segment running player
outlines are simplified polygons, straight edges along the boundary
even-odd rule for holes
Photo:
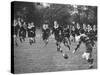
[[[14,20],[14,25],[13,23],[14,29],[14,33],[15,41],[15,45],[18,46],[17,40],[18,36],[18,34],[20,27],[18,24],[17,20]]]
[[[64,39],[63,35],[63,31],[62,27],[60,27],[58,23],[56,22],[58,21],[54,21],[53,33],[54,33],[55,38],[56,42],[57,50],[58,51],[62,52],[61,45],[62,41],[63,43],[63,37]]]
[[[33,42],[34,44],[35,42],[35,38],[36,34],[35,33],[36,29],[34,23],[32,22],[33,23],[28,23],[28,30],[27,28],[28,32],[29,42],[31,46]]]
[[[26,35],[26,29],[25,29],[23,24],[25,23],[21,24],[23,23],[20,23],[20,27],[19,34],[20,42],[23,43],[21,42],[25,41]]]
[[[92,68],[93,67],[93,63],[92,52],[93,48],[92,47],[93,40],[92,42],[91,39],[86,35],[82,32],[81,32],[79,40],[79,43],[73,52],[74,54],[76,52],[79,47],[80,47],[81,43],[84,43],[86,47],[86,51],[83,53],[82,58],[84,58],[89,64],[89,68]]]
[[[70,48],[69,43],[71,46],[70,38],[69,40],[70,36],[70,33],[69,26],[64,26],[63,31],[64,40],[62,41],[64,41],[64,45],[68,47],[70,51]]]
[[[48,39],[50,34],[50,30],[48,24],[43,24],[42,31],[42,38],[45,44],[45,47],[48,43]]]

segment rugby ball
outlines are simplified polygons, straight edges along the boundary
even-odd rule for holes
[[[63,54],[64,59],[68,59],[68,55],[67,54]]]

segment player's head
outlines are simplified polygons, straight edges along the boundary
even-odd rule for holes
[[[75,24],[75,21],[72,21],[72,24]]]
[[[20,18],[21,22],[25,22],[23,21],[25,20],[21,19]]]
[[[88,24],[87,27],[88,33],[90,30],[90,24]]]
[[[58,21],[54,21],[54,28],[58,28],[59,26],[60,25],[56,22]]]
[[[17,20],[15,18],[14,21],[13,25],[16,26],[17,24]]]
[[[72,30],[75,30],[75,28],[76,27],[72,26]]]
[[[80,29],[80,26],[78,22],[77,25],[77,29]]]
[[[93,30],[96,31],[96,25],[93,25]]]
[[[83,29],[86,30],[86,24],[83,23]]]
[[[47,29],[47,28],[46,24],[43,24],[43,29]]]
[[[57,21],[54,21],[54,25],[58,24],[57,23]]]
[[[25,27],[26,23],[26,22],[24,22],[23,24]]]
[[[31,22],[31,24],[34,28],[34,22]]]

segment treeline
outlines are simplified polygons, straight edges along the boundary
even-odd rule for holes
[[[80,25],[84,23],[86,24],[95,25],[93,24],[97,25],[97,7],[95,6],[87,6],[77,5],[79,6],[75,5],[71,5],[67,4],[69,5],[59,4],[50,4],[50,6],[48,7],[42,7],[41,3],[24,2],[23,2],[14,2],[14,18],[21,17],[27,22],[34,22],[37,27],[43,26],[41,25],[44,23],[49,23],[50,26],[52,26],[54,21],[57,20],[60,25],[64,25],[71,24],[73,21],[77,23],[77,22],[81,24]]]

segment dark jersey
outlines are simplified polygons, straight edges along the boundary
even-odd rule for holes
[[[63,33],[63,29],[60,27],[56,28],[53,28],[53,32],[55,36],[58,36],[60,31],[62,32],[60,33]]]
[[[50,33],[50,29],[49,28],[47,29],[42,29],[42,32],[45,34],[49,34]]]
[[[89,31],[87,35],[91,41],[92,42],[92,46],[94,46],[95,42],[94,44],[93,42],[97,40],[97,38],[93,30],[92,30],[90,31]]]
[[[94,38],[95,37],[97,37],[97,30],[95,31],[92,30]]]
[[[80,35],[80,29],[77,29],[76,27],[75,32],[75,33],[77,36]]]
[[[53,31],[55,36],[55,40],[60,41],[60,43],[63,39],[63,29],[60,27],[56,28],[54,28]]]
[[[43,40],[48,39],[48,38],[50,34],[50,29],[49,28],[47,29],[42,29],[43,35],[42,36]]]
[[[70,35],[70,30],[68,29],[64,29],[63,32],[64,37],[68,37],[69,39]]]
[[[91,31],[89,31],[87,35],[90,39],[91,40],[93,40],[95,35],[92,29]]]
[[[36,31],[35,27],[30,27],[26,30],[28,30],[28,37],[35,37],[35,31]]]
[[[22,26],[19,31],[19,36],[26,37],[26,31],[23,26]]]

